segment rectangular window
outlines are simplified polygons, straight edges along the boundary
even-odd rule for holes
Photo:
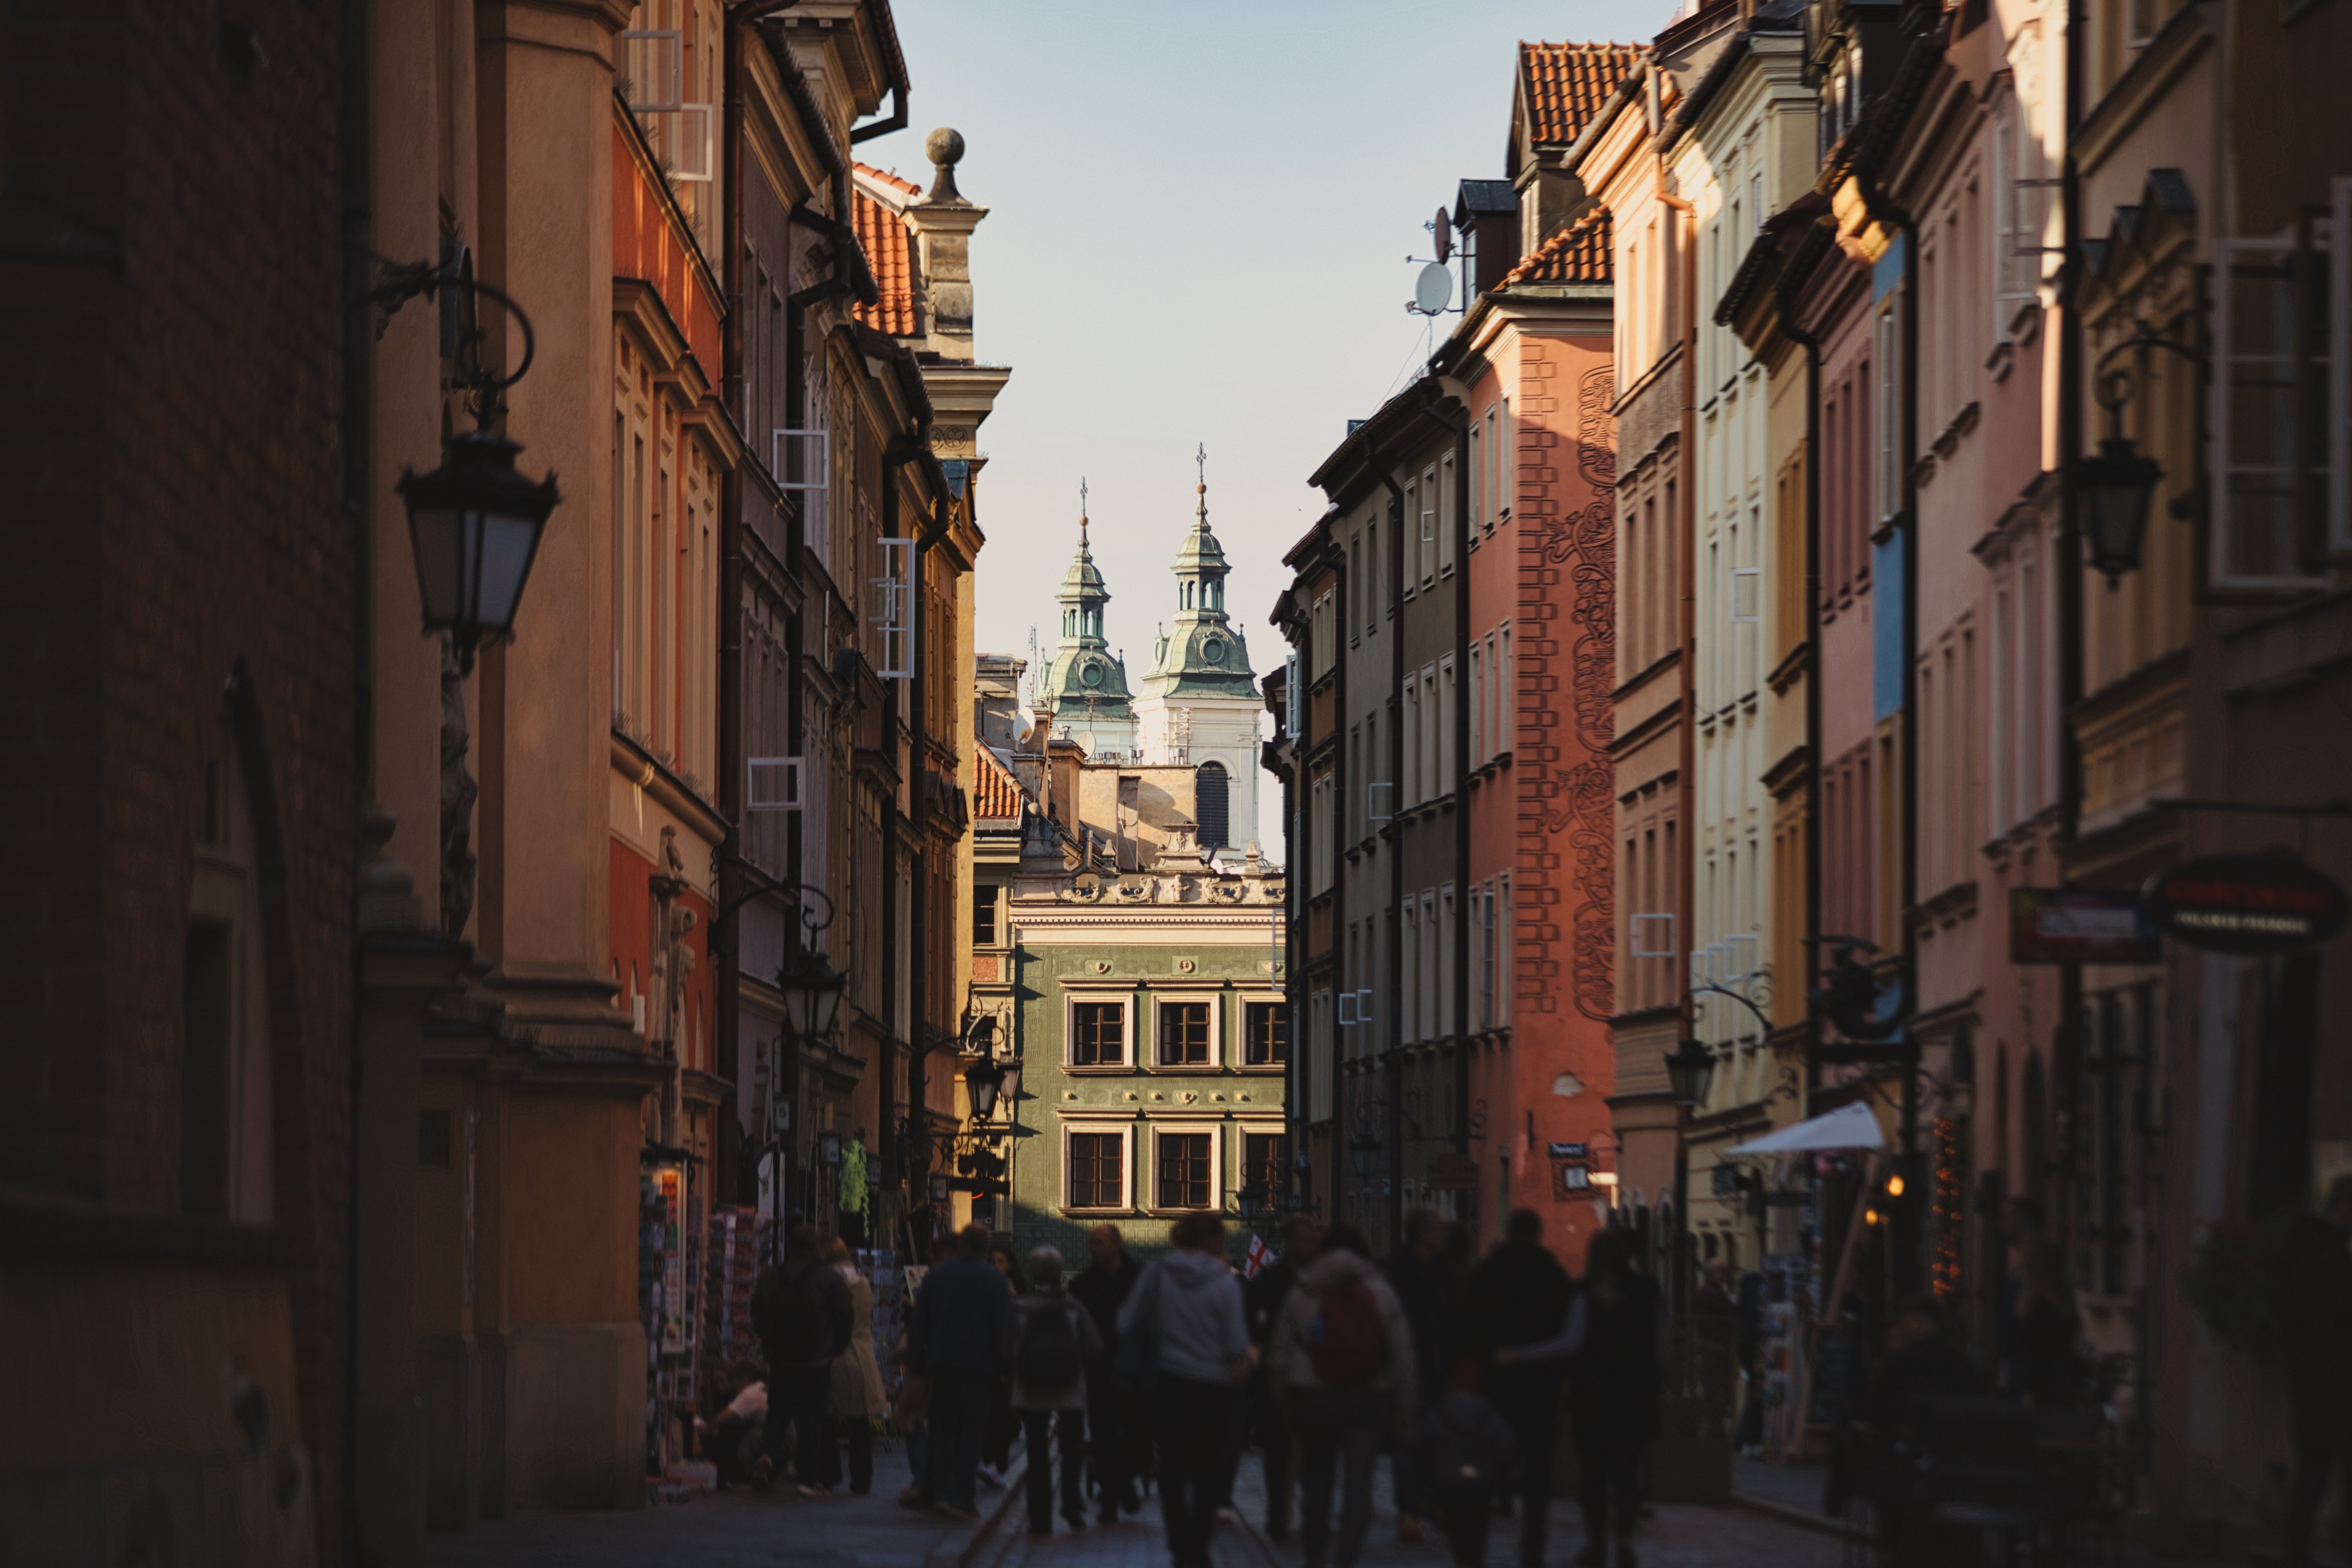
[[[1504,397],[1499,404],[1500,416],[1499,438],[1497,443],[1498,479],[1496,491],[1498,516],[1507,518],[1512,514],[1516,482],[1516,465],[1512,444],[1512,418],[1509,397]]]
[[[1474,535],[1483,532],[1486,525],[1486,443],[1484,437],[1486,421],[1474,419],[1468,431],[1471,496],[1470,528]]]
[[[1436,750],[1439,760],[1438,788],[1440,794],[1452,794],[1458,786],[1462,772],[1456,744],[1458,700],[1454,662],[1450,655],[1439,662],[1436,710],[1439,733]]]
[[[1508,752],[1514,749],[1515,725],[1511,629],[1507,623],[1499,630],[1496,670],[1498,686],[1498,703],[1499,714],[1495,747],[1498,752]]]
[[[1073,1005],[1071,1065],[1080,1067],[1118,1066],[1125,1062],[1125,1004],[1118,1002],[1080,1002]]]
[[[1069,1162],[1066,1206],[1075,1209],[1115,1209],[1124,1206],[1124,1136],[1120,1133],[1072,1132],[1068,1138]]]
[[[1202,1209],[1209,1207],[1213,1186],[1211,1164],[1213,1134],[1208,1132],[1162,1132],[1158,1135],[1158,1182],[1157,1206],[1163,1209]]]
[[[1211,1002],[1191,1002],[1161,1003],[1159,1006],[1159,1063],[1162,1066],[1205,1066],[1211,1064]]]
[[[1280,1133],[1244,1132],[1243,1138],[1242,1181],[1245,1187],[1255,1186],[1263,1201],[1283,1192],[1287,1183],[1287,1136]]]
[[[1435,501],[1438,534],[1437,551],[1441,571],[1451,571],[1455,563],[1455,471],[1454,456],[1450,452],[1442,459],[1437,474]]]
[[[972,944],[976,947],[994,946],[998,943],[997,889],[994,885],[981,883],[974,886],[971,933]]]
[[[1875,458],[1874,475],[1875,519],[1882,524],[1895,516],[1902,504],[1899,309],[1899,293],[1890,292],[1879,308],[1874,328],[1874,367],[1877,379],[1878,395],[1874,410]]]
[[[1488,755],[1486,744],[1486,665],[1483,640],[1472,643],[1470,653],[1470,696],[1471,740],[1470,761],[1473,767],[1482,765]]]
[[[1244,1065],[1254,1067],[1277,1066],[1286,1062],[1287,1026],[1286,1004],[1279,1002],[1250,1002],[1245,1005]]]
[[[2323,513],[2340,489],[2331,482],[2330,458],[2344,438],[2327,426],[2331,337],[2328,221],[2312,222],[2307,244],[2294,239],[2231,242],[2217,312],[2223,363],[2215,393],[2221,405],[2216,422],[2221,476],[2214,580],[2232,586],[2294,587],[2313,584],[2309,564],[2321,541],[2342,527],[2319,527]]]
[[[1481,1030],[1491,1028],[1496,1021],[1496,903],[1495,891],[1490,888],[1473,892],[1473,905],[1476,914],[1477,1026]]]

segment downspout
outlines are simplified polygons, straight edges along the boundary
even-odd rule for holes
[[[341,396],[343,507],[353,550],[352,866],[356,873],[367,852],[366,821],[373,792],[373,323],[364,301],[373,288],[373,6],[370,0],[341,0],[341,108],[343,372]],[[364,968],[359,904],[363,884],[355,874],[351,891],[350,973],[354,985],[346,1043],[350,1077],[346,1109],[352,1135],[347,1138],[343,1400],[341,1476],[337,1477],[344,1561],[361,1563],[367,1550],[355,1498],[360,1449],[360,1351],[356,1324],[360,1286],[360,1168],[362,1082],[362,1010],[356,996]]]
[[[1822,676],[1820,620],[1821,571],[1820,467],[1822,345],[1819,338],[1799,324],[1784,278],[1775,278],[1774,297],[1781,331],[1806,353],[1804,491],[1804,633],[1807,649],[1805,707],[1806,767],[1803,882],[1805,955],[1809,975],[1822,931],[1821,801],[1822,765]],[[1806,1117],[1812,1114],[1811,1096],[1818,1086],[1820,1025],[1810,1005],[1805,1011],[1806,1072],[1803,1107]]]
[[[2069,471],[2083,451],[2084,346],[2078,303],[2084,228],[2077,131],[2083,121],[2086,97],[2082,58],[2089,31],[2082,0],[2067,0],[2064,58],[2064,149],[2061,171],[2062,260],[2058,279],[2058,447],[2061,485],[2061,531],[2057,553],[2059,820],[2056,848],[2062,858],[2077,838],[2083,799],[2081,752],[2070,717],[2084,694],[2084,615],[2080,497]],[[2069,962],[2059,966],[2059,1022],[2053,1038],[2053,1068],[2071,1058],[2057,1048],[2084,1015],[2084,993],[2082,965]],[[2074,1205],[2070,1184],[2074,1167],[2071,1133],[2059,1146],[2063,1162],[2054,1199],[2044,1207],[2060,1238],[2068,1237]],[[2063,1106],[2071,1111],[2073,1089],[2064,1073],[2053,1071]],[[2034,1190],[2043,1173],[2029,1173],[2028,1191]]]
[[[1365,788],[1364,782],[1346,776],[1346,751],[1336,742],[1349,717],[1349,660],[1344,652],[1344,635],[1352,623],[1349,585],[1349,563],[1334,539],[1329,548],[1338,560],[1334,576],[1334,680],[1332,773],[1337,782],[1328,852],[1332,858],[1331,947],[1334,969],[1344,982],[1355,979],[1339,967],[1343,955],[1338,934],[1346,906],[1346,858],[1339,850],[1349,819],[1349,790]],[[1333,1101],[1329,1143],[1330,1173],[1327,1225],[1339,1223],[1349,1155],[1345,1104],[1348,1078],[1336,1059],[1332,1065]],[[1340,1042],[1334,992],[1333,1049],[1336,1058]],[[1301,732],[1312,747],[1311,723],[1302,723]],[[1294,891],[1294,908],[1303,912],[1304,903]],[[1311,666],[1312,637],[1311,605],[1308,641]],[[1302,837],[1311,843],[1311,821]]]
[[[1898,454],[1898,510],[1894,525],[1903,544],[1900,603],[1903,618],[1899,747],[1900,855],[1897,912],[1905,987],[1916,990],[1917,970],[1916,934],[1910,912],[1916,905],[1917,819],[1916,671],[1918,531],[1916,527],[1915,474],[1917,446],[1916,316],[1919,252],[1916,223],[1909,212],[1888,197],[1877,182],[1875,168],[1858,161],[1853,174],[1869,216],[1899,230],[1904,245]],[[1906,1154],[1916,1152],[1918,1130],[1917,1063],[1906,1064],[1901,1093],[1900,1147]],[[1916,1001],[1915,994],[1906,994],[1906,1006]]]
[[[1388,927],[1382,940],[1390,959],[1385,1011],[1391,1026],[1381,1061],[1385,1106],[1389,1188],[1382,1209],[1388,1219],[1390,1249],[1401,1247],[1403,1177],[1402,1111],[1402,919],[1404,891],[1400,835],[1389,847],[1390,910]],[[1391,826],[1399,814],[1398,793],[1401,786],[1403,660],[1402,585],[1404,581],[1404,496],[1391,469],[1381,468],[1378,479],[1390,493],[1391,574],[1390,579],[1395,617],[1391,626],[1390,734]]]
[[[927,1117],[925,1100],[927,1045],[922,1037],[929,997],[924,966],[929,955],[925,937],[929,905],[925,883],[931,868],[921,834],[929,816],[926,795],[928,735],[925,715],[927,647],[922,589],[924,559],[950,526],[950,503],[934,462],[925,464],[934,482],[933,515],[912,548],[908,585],[910,622],[908,653],[912,673],[907,683],[909,738],[908,816],[919,835],[912,847],[913,874],[909,877],[908,1079],[908,1121]],[[910,1141],[911,1167],[907,1202],[909,1205],[928,1177],[929,1135],[927,1127]],[[930,458],[928,419],[906,440],[916,449],[906,456]],[[886,1072],[883,1092],[883,1129],[877,1139],[889,1135],[889,1074]],[[894,477],[887,489],[895,497],[897,484]]]
[[[1454,738],[1455,777],[1447,781],[1455,794],[1454,849],[1456,898],[1452,939],[1455,989],[1451,1024],[1454,1046],[1454,1111],[1451,1142],[1456,1153],[1467,1154],[1469,1141],[1469,1095],[1471,1087],[1468,916],[1471,906],[1470,868],[1471,835],[1468,792],[1470,718],[1468,683],[1470,603],[1469,521],[1468,518],[1470,400],[1468,388],[1449,375],[1437,378],[1442,392],[1462,404],[1463,416],[1454,419],[1433,403],[1430,415],[1455,431],[1454,513],[1455,579],[1454,588],[1455,648]]]
[[[1686,218],[1691,234],[1685,237],[1675,225],[1676,258],[1682,276],[1675,298],[1680,331],[1682,402],[1679,414],[1675,476],[1679,487],[1680,518],[1676,520],[1681,632],[1678,658],[1677,814],[1683,826],[1677,871],[1680,910],[1677,949],[1687,952],[1696,927],[1696,868],[1698,831],[1696,783],[1696,256],[1695,204],[1664,189],[1668,176],[1664,147],[1658,148],[1658,201]],[[1678,1109],[1674,1177],[1675,1230],[1667,1293],[1670,1310],[1678,1318],[1686,1310],[1689,1296],[1687,1110]],[[1696,1005],[1688,989],[1687,966],[1682,1013],[1684,1028],[1696,1035]]]

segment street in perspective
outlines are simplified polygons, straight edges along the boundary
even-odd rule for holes
[[[16,715],[0,1140],[0,1562],[33,1568],[2352,1568],[2352,102],[2347,0],[95,0],[0,5],[0,361],[15,368],[0,700]]]

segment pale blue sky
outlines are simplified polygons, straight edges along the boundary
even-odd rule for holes
[[[1107,630],[1139,684],[1156,623],[1173,615],[1172,555],[1192,512],[1195,447],[1206,443],[1212,522],[1234,566],[1227,600],[1260,675],[1278,665],[1282,647],[1266,617],[1285,579],[1280,559],[1321,510],[1307,478],[1344,435],[1346,418],[1370,414],[1426,350],[1427,321],[1404,310],[1429,218],[1463,177],[1499,177],[1508,129],[1515,41],[1645,39],[1669,18],[1672,5],[1428,0],[894,0],[913,86],[909,130],[860,145],[861,157],[929,186],[921,139],[932,126],[955,126],[969,146],[958,177],[966,197],[992,209],[973,240],[977,351],[983,361],[1013,366],[1013,377],[982,433],[982,521],[989,540],[979,567],[978,647],[1024,656],[1031,626],[1049,654],[1057,625],[1051,595],[1075,546],[1078,481],[1088,481],[1095,552],[1113,595]],[[1278,802],[1269,789],[1261,830],[1273,847]]]

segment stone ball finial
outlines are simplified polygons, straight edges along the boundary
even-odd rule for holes
[[[926,157],[936,165],[952,166],[961,161],[965,152],[965,142],[960,132],[950,127],[940,127],[929,132],[925,142]]]

